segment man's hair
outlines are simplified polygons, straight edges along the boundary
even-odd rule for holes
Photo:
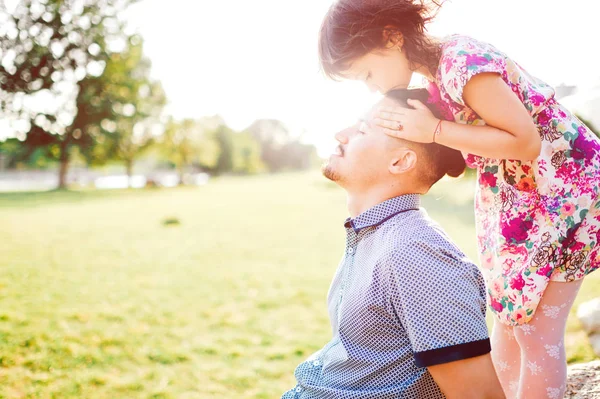
[[[417,152],[418,162],[417,166],[421,171],[422,175],[421,180],[430,187],[446,175],[453,177],[457,177],[464,173],[466,166],[465,161],[460,151],[446,147],[436,143],[419,143],[402,140],[410,144],[408,146]],[[437,118],[441,119],[445,119],[437,105],[429,101],[430,95],[426,89],[397,89],[387,92],[386,97],[392,99],[400,105],[406,107],[410,107],[407,103],[407,99],[414,99],[418,100],[428,107]]]

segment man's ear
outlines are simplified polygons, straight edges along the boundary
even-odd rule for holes
[[[383,30],[383,41],[385,44],[385,48],[390,49],[396,47],[402,49],[404,43],[404,39],[402,34],[399,29],[391,25],[387,25]]]
[[[416,167],[417,161],[417,154],[413,150],[406,148],[401,148],[403,149],[398,149],[391,160],[388,168],[390,173],[394,175],[398,175],[406,173],[412,170]]]

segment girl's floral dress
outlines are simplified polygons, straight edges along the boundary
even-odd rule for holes
[[[475,202],[476,224],[482,267],[488,289],[488,305],[499,320],[509,326],[530,322],[549,281],[569,282],[580,279],[600,267],[600,201],[600,140],[578,119],[554,99],[554,89],[530,75],[515,62],[491,45],[463,36],[451,36],[443,42],[441,59],[435,83],[430,85],[430,92],[440,96],[441,103],[448,117],[459,123],[483,125],[484,121],[464,103],[462,96],[463,88],[470,78],[479,73],[497,73],[520,99],[537,125],[542,142],[541,154],[535,161],[527,162],[498,159],[488,159],[472,155],[466,155],[467,164],[477,169],[478,181]]]

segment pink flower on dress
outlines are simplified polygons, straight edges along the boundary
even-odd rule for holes
[[[519,275],[513,278],[510,283],[510,287],[515,290],[521,291],[525,285],[525,282],[521,274],[519,274]]]
[[[427,102],[430,104],[434,105],[436,109],[440,112],[444,119],[452,121],[454,120],[454,116],[451,109],[448,106],[442,99],[438,86],[431,81],[427,88],[429,95]]]
[[[552,115],[551,115],[549,110],[547,109],[545,109],[539,113],[537,117],[537,121],[539,125],[546,126],[551,119]]]
[[[492,269],[494,265],[494,258],[492,254],[490,253],[486,253],[483,257],[483,267],[486,269]]]
[[[561,207],[561,211],[562,215],[566,217],[571,216],[575,213],[576,209],[575,205],[574,205],[570,203],[566,203]]]
[[[548,276],[548,278],[550,274],[553,269],[551,265],[549,264],[545,265],[547,266],[541,267],[535,273],[541,276]]]
[[[485,172],[480,175],[480,183],[484,184],[490,188],[498,186],[497,185],[497,179],[495,175],[493,173],[489,172]]]
[[[467,166],[473,169],[477,168],[481,163],[482,165],[483,159],[480,157],[469,153],[465,159]]]
[[[518,243],[524,242],[528,238],[529,232],[533,225],[533,220],[524,220],[516,217],[510,220],[509,223],[504,226],[502,230],[502,233],[506,240],[510,242],[514,240]]]
[[[600,146],[597,142],[591,141],[586,138],[586,129],[580,126],[578,129],[579,134],[574,141],[572,150],[571,151],[571,156],[575,159],[579,160],[584,159],[593,159],[596,153],[596,152],[600,151]]]
[[[530,99],[532,103],[534,106],[538,106],[544,103],[546,99],[545,98],[544,96],[539,93],[535,92],[533,92],[533,95],[530,95]]]
[[[452,68],[454,63],[453,62],[453,58],[451,57],[447,57],[445,61],[445,72],[448,73]]]
[[[514,317],[517,322],[519,322],[523,319],[525,319],[527,315],[526,313],[526,309],[524,308],[518,308],[514,313]]]
[[[486,65],[490,63],[489,59],[483,56],[476,54],[467,54],[466,59],[466,65],[469,66],[482,66]]]
[[[528,257],[528,249],[524,246],[520,245],[514,246],[516,245],[507,245],[502,249],[509,253],[513,255],[520,255],[523,259],[527,259]]]
[[[578,241],[571,245],[570,250],[574,252],[577,251],[584,249],[585,246],[587,245],[580,241]]]
[[[503,308],[504,308],[502,304],[493,298],[491,298],[491,305],[490,303],[491,308],[497,312],[502,312]]]
[[[504,294],[504,282],[502,278],[498,278],[498,279],[493,280],[489,285],[492,297],[497,298],[502,297]]]

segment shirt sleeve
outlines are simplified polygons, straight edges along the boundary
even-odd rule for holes
[[[490,352],[490,344],[486,320],[485,285],[481,274],[475,265],[447,240],[441,235],[434,236],[411,240],[402,248],[396,250],[390,258],[391,265],[389,294],[391,305],[399,322],[403,327],[408,335],[416,363],[420,368],[479,356]]]
[[[439,84],[444,87],[445,91],[449,96],[451,100],[461,105],[466,106],[463,97],[463,90],[468,81],[474,76],[480,73],[496,73],[503,75],[506,70],[506,56],[490,44],[480,42],[467,37],[457,37],[449,41],[443,48],[442,55],[440,59],[440,80]]]

